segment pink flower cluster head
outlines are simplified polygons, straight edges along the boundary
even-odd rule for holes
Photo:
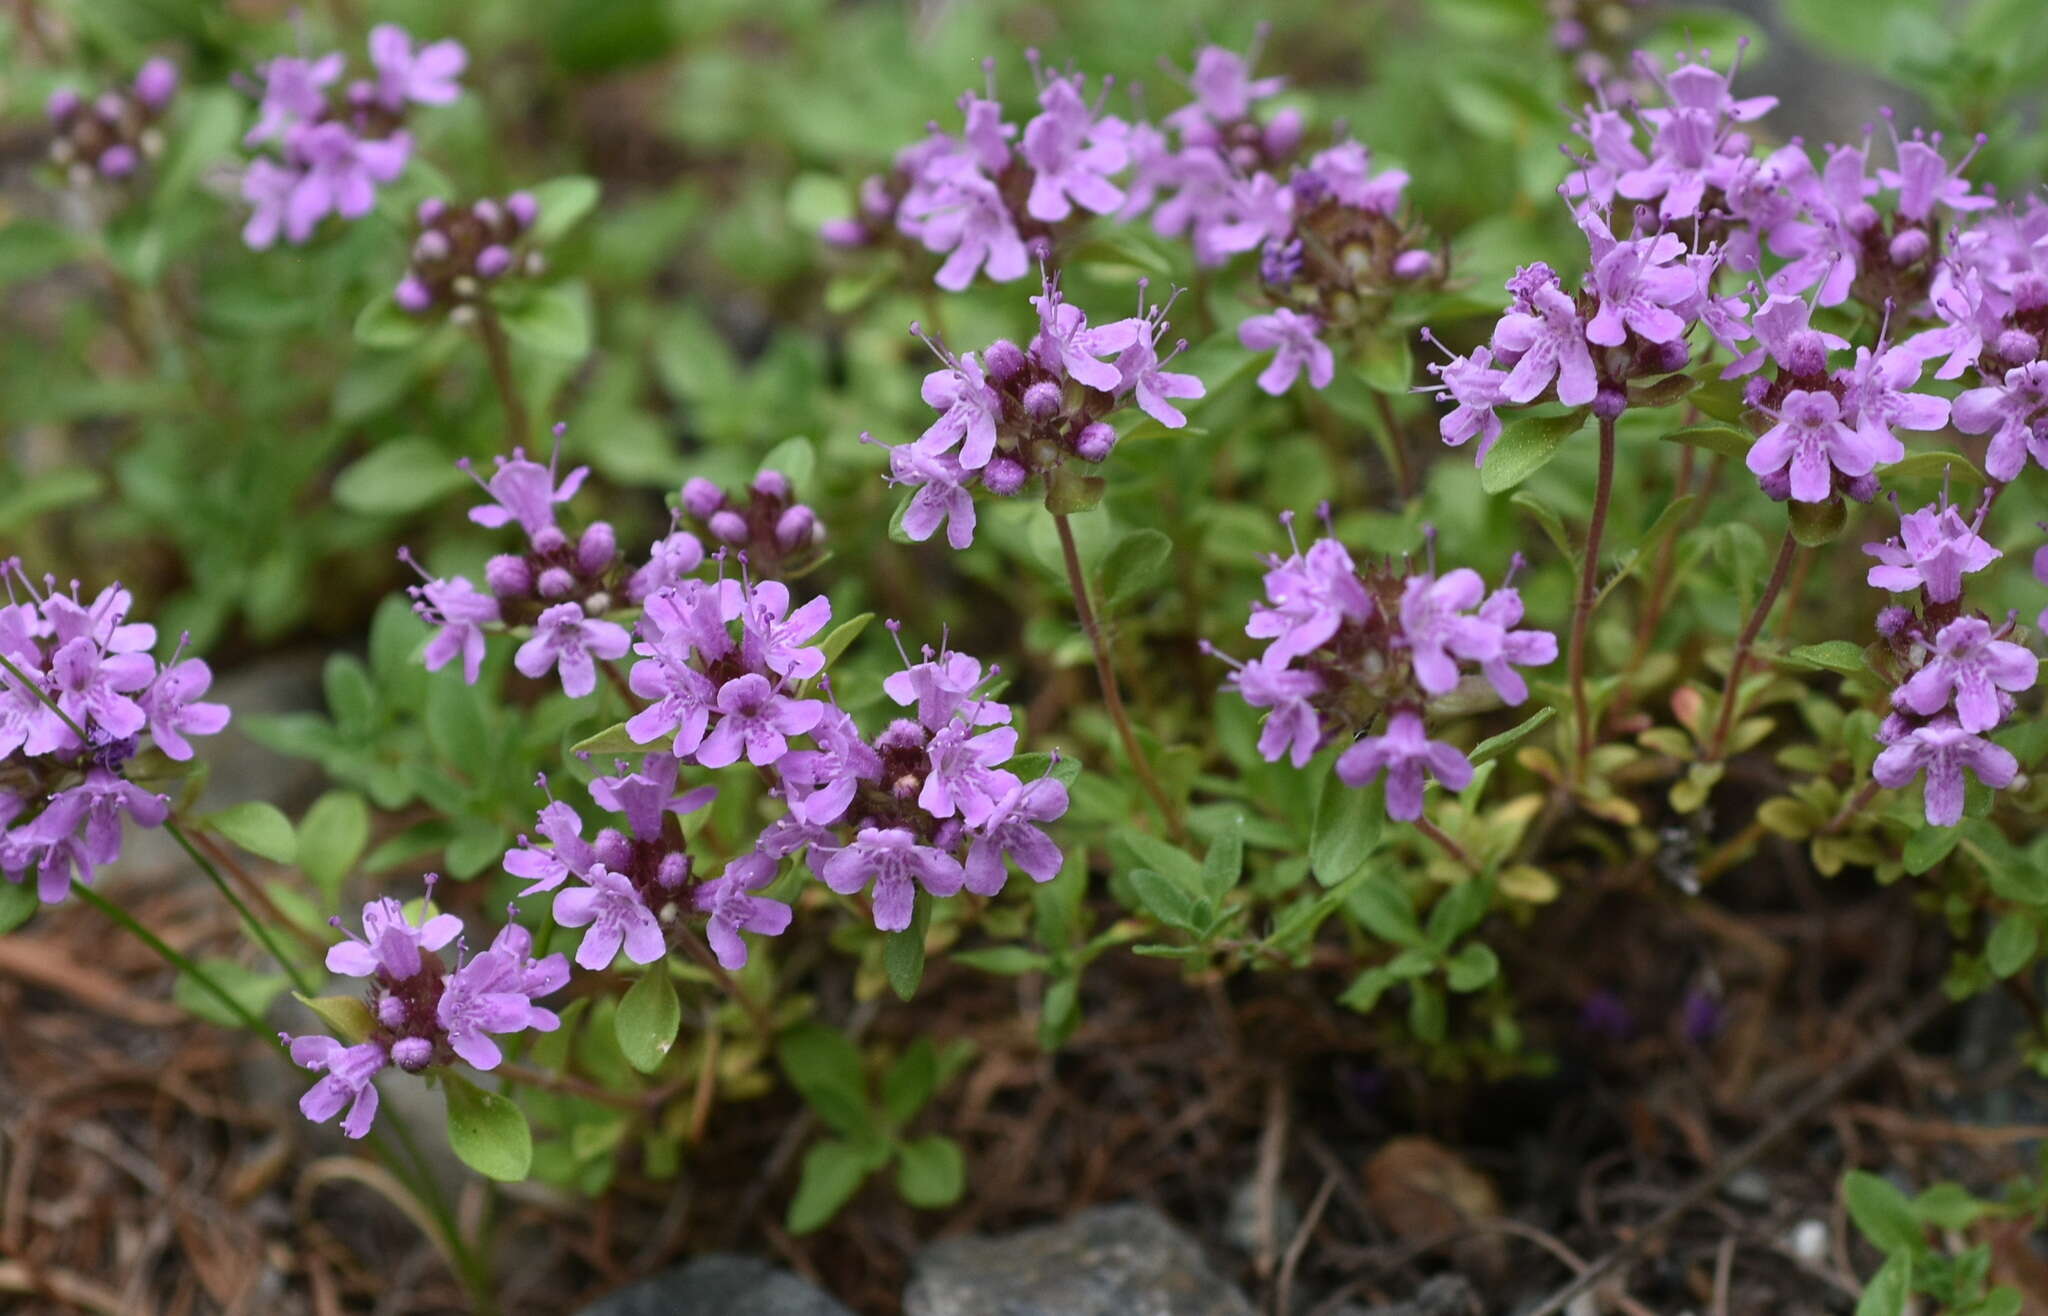
[[[414,1073],[460,1061],[484,1072],[498,1067],[504,1056],[495,1038],[529,1031],[550,1032],[561,1025],[557,1015],[537,1002],[565,986],[570,976],[566,956],[558,953],[535,959],[531,933],[509,920],[485,951],[469,957],[462,950],[463,921],[452,913],[429,913],[434,879],[430,874],[417,921],[397,899],[381,898],[363,906],[360,935],[352,933],[329,950],[325,964],[332,973],[366,980],[369,1025],[365,1035],[346,1041],[319,1034],[285,1037],[293,1062],[324,1076],[301,1098],[300,1109],[308,1119],[320,1124],[344,1112],[341,1131],[352,1139],[367,1135],[380,1102],[373,1079],[390,1066]],[[440,953],[452,944],[459,949],[452,967]]]
[[[258,120],[243,139],[246,146],[271,150],[252,159],[244,173],[240,192],[252,209],[242,236],[251,249],[268,249],[281,235],[294,246],[309,240],[322,220],[331,214],[347,219],[361,218],[373,208],[378,187],[396,180],[411,157],[412,138],[405,126],[413,105],[443,105],[458,99],[467,56],[461,44],[448,39],[417,48],[405,30],[386,23],[373,29],[368,42],[373,77],[342,83],[346,60],[338,51],[315,58],[282,55],[263,66]]]
[[[1522,600],[1511,579],[1489,593],[1478,573],[1464,567],[1444,574],[1381,562],[1361,570],[1333,535],[1285,558],[1269,557],[1262,600],[1254,604],[1245,634],[1268,642],[1264,654],[1233,666],[1228,681],[1251,707],[1267,710],[1258,749],[1271,762],[1286,757],[1299,769],[1326,745],[1349,744],[1335,766],[1345,784],[1360,787],[1387,773],[1389,813],[1400,820],[1420,817],[1425,773],[1458,790],[1470,780],[1471,767],[1459,750],[1425,736],[1424,714],[1431,700],[1456,690],[1471,676],[1481,679],[1504,704],[1520,704],[1530,693],[1519,668],[1545,665],[1557,659],[1557,639],[1548,631],[1522,628]],[[1384,719],[1382,733],[1357,737]]]
[[[1048,278],[1033,301],[1040,325],[1026,348],[1002,338],[981,352],[955,355],[931,337],[924,338],[942,364],[925,378],[921,395],[938,416],[916,440],[889,448],[889,483],[911,489],[900,518],[904,533],[914,541],[926,541],[943,526],[954,549],[970,546],[977,521],[973,491],[978,488],[1000,497],[1018,496],[1035,479],[1052,482],[1071,461],[1090,466],[1104,462],[1119,438],[1110,418],[1130,405],[1166,429],[1182,428],[1188,418],[1176,403],[1205,395],[1201,379],[1167,368],[1187,345],[1182,339],[1162,355],[1160,346],[1170,330],[1166,304],[1144,307],[1134,316],[1097,325]]]
[[[394,304],[410,315],[423,316],[438,308],[448,311],[451,319],[461,324],[475,315],[475,302],[489,289],[507,279],[540,275],[545,268],[545,259],[529,240],[539,216],[539,203],[532,193],[519,191],[500,199],[485,198],[462,206],[431,197],[420,203],[415,216],[417,228],[406,270],[393,291]]]
[[[167,58],[158,57],[145,61],[128,87],[111,89],[89,100],[67,86],[51,94],[46,107],[52,133],[47,156],[74,186],[82,187],[97,182],[120,184],[134,178],[145,164],[161,156],[167,143],[159,123],[179,85],[179,68]]]
[[[686,482],[680,497],[681,518],[697,528],[704,538],[744,555],[751,568],[770,575],[800,573],[816,562],[827,531],[813,508],[799,499],[790,479],[779,470],[761,469],[746,488],[744,500],[733,498],[713,483],[700,477]]]
[[[1984,615],[1965,610],[1966,577],[1986,567],[2001,554],[1978,534],[1990,500],[1968,524],[1944,495],[1937,503],[1903,516],[1900,535],[1885,543],[1864,546],[1879,562],[1869,570],[1869,584],[1896,594],[1917,594],[1910,604],[1886,607],[1878,625],[1899,682],[1891,695],[1891,713],[1880,725],[1876,738],[1884,747],[1873,766],[1873,779],[1886,788],[1901,788],[1925,773],[1924,809],[1929,825],[1949,826],[1961,819],[1966,771],[1994,790],[2009,786],[2018,774],[2015,757],[1986,738],[2015,712],[2015,696],[2035,686],[2039,660],[2014,638],[2012,621],[1996,629]]]
[[[45,579],[40,589],[13,558],[0,564],[7,599],[0,612],[0,784],[0,876],[18,884],[34,873],[43,902],[63,901],[74,879],[90,884],[97,867],[112,863],[121,853],[123,819],[154,828],[167,818],[170,801],[125,779],[126,767],[148,746],[172,761],[190,760],[194,752],[188,737],[218,733],[229,721],[229,709],[204,699],[213,678],[204,660],[175,654],[163,664],[150,654],[158,635],[153,625],[128,620],[134,599],[119,585],[109,586],[89,602]]]

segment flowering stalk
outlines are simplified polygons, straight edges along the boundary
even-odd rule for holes
[[[1711,763],[1719,760],[1724,750],[1740,697],[1740,685],[1751,650],[1783,587],[1799,545],[1794,533],[1788,526],[1766,585],[1737,641],[1731,661],[1716,722],[1703,749],[1703,760]]]
[[[512,370],[506,336],[496,309],[486,298],[475,302],[477,331],[485,351],[495,386],[505,415],[508,443],[516,449],[524,446],[528,439],[529,423],[524,402],[520,395]]]
[[[1579,588],[1572,620],[1567,663],[1574,708],[1575,728],[1573,781],[1582,780],[1586,771],[1593,735],[1590,706],[1585,689],[1585,645],[1591,615],[1598,598],[1599,555],[1609,508],[1615,464],[1615,418],[1603,416],[1599,419],[1599,461],[1593,508],[1587,531]]]
[[[1053,518],[1057,530],[1077,616],[1088,639],[1105,704],[1130,763],[1172,837],[1178,842],[1185,839],[1185,823],[1162,787],[1133,730],[1121,693],[1109,648],[1090,602],[1087,584],[1067,514],[1054,511]]]

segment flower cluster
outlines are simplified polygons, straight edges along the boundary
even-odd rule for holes
[[[1900,533],[1889,541],[1864,546],[1879,562],[1868,571],[1868,584],[1894,594],[1917,594],[1912,604],[1886,606],[1876,619],[1894,688],[1890,714],[1879,727],[1878,740],[1884,745],[1871,770],[1878,785],[1897,789],[1925,773],[1924,812],[1930,826],[1950,826],[1961,819],[1965,796],[1964,770],[1994,790],[2013,783],[2019,767],[2011,752],[1985,738],[2014,712],[2014,695],[2035,685],[2039,662],[2028,649],[2005,638],[2014,629],[2011,619],[1996,629],[1981,612],[1965,611],[1965,576],[1983,569],[2002,554],[1979,535],[1989,499],[1969,523],[1944,496],[1936,503],[1902,516]]]
[[[304,244],[327,215],[358,219],[373,209],[377,186],[395,181],[411,158],[412,138],[405,125],[412,104],[449,104],[461,94],[457,81],[468,60],[462,45],[450,39],[416,49],[407,32],[387,23],[371,30],[368,47],[374,76],[335,90],[346,61],[338,51],[313,59],[285,55],[265,64],[258,121],[243,138],[247,147],[269,144],[276,154],[252,158],[243,176],[240,193],[253,210],[242,232],[245,243],[253,249],[269,248],[281,234],[292,244]]]
[[[133,596],[115,584],[87,603],[48,580],[39,592],[14,559],[0,565],[11,600],[0,608],[0,814],[0,875],[17,884],[35,872],[40,899],[52,903],[65,899],[73,879],[90,884],[96,868],[120,857],[123,817],[149,828],[168,818],[169,800],[129,781],[124,774],[148,741],[167,759],[183,762],[194,755],[187,736],[217,733],[230,719],[226,706],[201,700],[213,678],[204,660],[176,656],[161,666],[149,653],[158,636],[152,624],[128,621]],[[28,601],[15,600],[16,585],[29,595]]]
[[[451,913],[428,913],[435,877],[427,877],[428,900],[415,924],[399,901],[384,897],[363,906],[362,933],[330,948],[325,963],[332,973],[369,980],[360,1036],[345,1041],[324,1035],[283,1036],[295,1064],[324,1075],[301,1099],[300,1110],[310,1120],[323,1123],[346,1109],[340,1128],[351,1139],[367,1135],[380,1102],[373,1079],[389,1066],[415,1073],[460,1061],[484,1072],[496,1068],[504,1056],[493,1036],[558,1029],[560,1018],[535,1002],[563,987],[569,979],[568,962],[560,952],[536,960],[530,932],[509,921],[484,952],[465,958],[461,949],[462,919]],[[438,953],[453,942],[459,949],[452,969]]]
[[[470,309],[485,287],[511,276],[541,274],[545,262],[540,252],[521,245],[539,216],[538,203],[531,193],[521,191],[499,200],[483,199],[462,207],[431,198],[421,203],[416,214],[419,231],[412,244],[407,270],[393,291],[394,302],[410,315],[423,315],[437,307],[448,308],[457,319],[475,313]]]
[[[1460,664],[1469,664],[1504,704],[1520,704],[1530,693],[1518,667],[1546,665],[1558,657],[1557,637],[1546,631],[1520,628],[1524,607],[1511,578],[1522,562],[1517,555],[1502,586],[1489,593],[1478,573],[1466,567],[1437,575],[1432,534],[1429,570],[1383,562],[1360,570],[1336,537],[1318,539],[1307,552],[1268,558],[1264,602],[1254,604],[1245,634],[1269,642],[1262,656],[1232,666],[1229,682],[1252,707],[1268,710],[1258,749],[1269,762],[1286,757],[1299,769],[1327,744],[1347,745],[1335,764],[1339,779],[1360,788],[1386,773],[1388,813],[1401,821],[1421,817],[1425,775],[1457,790],[1469,783],[1474,769],[1462,751],[1426,735],[1428,703],[1472,680]],[[1378,723],[1379,734],[1360,735]]]
[[[791,481],[782,472],[764,468],[749,484],[744,505],[734,500],[713,483],[700,477],[688,480],[681,490],[680,508],[709,538],[742,554],[753,569],[771,575],[796,575],[815,563],[827,530],[810,506],[798,500]]]
[[[179,70],[169,59],[158,57],[144,62],[128,88],[106,91],[89,102],[73,89],[61,88],[51,95],[45,108],[54,134],[48,150],[50,160],[78,187],[97,180],[116,181],[131,177],[144,162],[162,155],[164,138],[157,125],[179,86]]]
[[[958,550],[970,545],[977,520],[972,491],[977,486],[999,497],[1016,496],[1038,477],[1050,493],[1073,458],[1092,465],[1105,461],[1119,437],[1107,418],[1130,402],[1165,428],[1184,427],[1187,417],[1173,402],[1203,397],[1205,388],[1197,377],[1165,368],[1187,344],[1182,339],[1163,358],[1157,349],[1169,330],[1165,305],[1143,309],[1135,316],[1097,326],[1048,279],[1034,299],[1040,323],[1028,351],[1003,338],[980,353],[953,354],[933,339],[925,339],[944,364],[925,378],[922,398],[940,414],[917,440],[889,448],[889,482],[914,489],[902,515],[902,529],[912,540],[925,541],[944,523],[949,543]]]

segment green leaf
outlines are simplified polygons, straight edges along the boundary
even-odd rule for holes
[[[1045,508],[1055,515],[1069,515],[1090,510],[1098,504],[1106,490],[1106,480],[1101,476],[1085,474],[1072,464],[1065,464],[1054,469],[1045,479]]]
[[[1902,1252],[1893,1255],[1866,1286],[1855,1310],[1855,1316],[1904,1316],[1911,1291],[1913,1253]]]
[[[834,1139],[826,1139],[813,1144],[804,1155],[797,1189],[788,1209],[786,1223],[791,1234],[803,1235],[813,1231],[830,1221],[859,1188],[873,1167],[863,1153],[847,1143]]]
[[[1195,897],[1182,886],[1150,869],[1136,869],[1129,873],[1129,878],[1140,901],[1146,910],[1168,925],[1190,931],[1197,930],[1194,918]]]
[[[1475,991],[1489,984],[1498,976],[1499,968],[1498,958],[1492,950],[1482,943],[1473,942],[1466,945],[1445,963],[1448,984],[1453,991],[1464,993]]]
[[[242,1006],[247,1015],[261,1021],[272,1002],[288,987],[287,975],[277,972],[266,973],[253,970],[233,960],[211,957],[199,961],[197,967],[217,987]],[[195,976],[181,971],[174,983],[172,994],[174,1002],[194,1015],[224,1028],[240,1028],[245,1021]]]
[[[1502,493],[1520,484],[1554,458],[1565,440],[1581,429],[1590,413],[1589,409],[1581,408],[1562,416],[1530,416],[1519,419],[1505,427],[1481,467],[1480,482],[1483,491],[1490,494]]]
[[[1385,826],[1383,795],[1379,789],[1356,789],[1329,782],[1319,798],[1311,828],[1309,859],[1314,876],[1325,886],[1334,886],[1357,872],[1380,844]]]
[[[297,840],[295,830],[287,817],[273,805],[258,800],[231,806],[199,819],[203,825],[247,851],[281,864],[293,864],[297,854]]]
[[[361,796],[351,791],[336,790],[325,793],[308,809],[297,830],[296,857],[301,870],[333,901],[346,874],[351,870],[367,844],[370,828],[369,808]]]
[[[1931,1185],[1912,1200],[1912,1210],[1917,1219],[1938,1229],[1959,1231],[1968,1227],[1986,1214],[1997,1209],[1993,1204],[1981,1201],[1956,1182],[1945,1182]]]
[[[1043,752],[1031,752],[1015,756],[1005,764],[1005,769],[1027,782],[1048,775],[1071,788],[1082,772],[1082,765],[1078,759],[1061,752],[1056,761],[1051,754]]]
[[[1217,833],[1206,853],[1203,865],[1203,888],[1211,900],[1219,901],[1236,886],[1242,872],[1243,856],[1243,815],[1233,815],[1227,825]]]
[[[652,1073],[659,1068],[673,1047],[680,1027],[681,1012],[673,982],[664,962],[658,961],[643,972],[621,1000],[614,1017],[614,1031],[620,1051],[634,1068],[643,1073]]]
[[[1417,1038],[1427,1043],[1439,1043],[1445,1038],[1447,1027],[1447,1003],[1444,994],[1430,982],[1414,981],[1409,984],[1410,999],[1408,1020],[1410,1028]]]
[[[229,155],[234,149],[245,122],[246,102],[242,96],[226,86],[192,88],[180,96],[179,120],[161,166],[155,201],[159,205],[180,195],[199,179],[202,170]]]
[[[406,348],[421,340],[428,333],[428,322],[405,311],[397,305],[390,291],[380,289],[371,302],[364,306],[354,322],[353,335],[358,344],[372,349],[391,350]]]
[[[1150,590],[1164,573],[1173,551],[1172,541],[1163,533],[1149,528],[1140,528],[1127,533],[1108,552],[1100,569],[1100,590],[1105,608],[1112,610]]]
[[[834,627],[820,643],[827,666],[838,659],[863,632],[873,619],[874,613],[864,612]]]
[[[1510,502],[1530,513],[1566,561],[1576,565],[1579,559],[1578,550],[1573,544],[1560,515],[1546,503],[1527,490],[1518,490],[1511,495]]]
[[[943,1135],[934,1134],[899,1146],[896,1182],[901,1198],[912,1206],[930,1209],[948,1206],[958,1200],[964,1188],[964,1157],[958,1144]]]
[[[634,741],[628,733],[624,722],[619,722],[575,744],[570,751],[577,757],[614,755],[641,752],[650,747]],[[662,743],[659,739],[654,744]]]
[[[1905,843],[1901,856],[1906,872],[1917,877],[1925,874],[1949,855],[1961,840],[1961,833],[1955,828],[1922,827],[1914,832]]]
[[[322,1020],[339,1039],[350,1045],[357,1045],[364,1041],[376,1027],[376,1022],[363,998],[355,996],[336,996],[313,998],[294,992],[294,997]]]
[[[40,902],[37,892],[35,875],[32,871],[22,882],[0,881],[0,936],[12,932],[26,923],[38,909]]]
[[[1745,459],[1753,441],[1751,435],[1745,431],[1726,424],[1701,424],[1682,428],[1663,435],[1662,439],[1667,442],[1680,443],[1738,459]]]
[[[1547,705],[1513,728],[1482,741],[1468,757],[1475,767],[1506,752],[1542,726],[1557,714],[1557,708],[1553,705]]]
[[[522,296],[509,297],[497,310],[505,331],[514,341],[542,355],[580,361],[592,347],[593,332],[588,293],[580,284],[563,284],[528,290]]]
[[[1981,487],[1989,483],[1988,477],[1967,456],[1954,451],[1914,453],[1882,470],[1881,477],[1885,484],[1917,481],[1934,484],[1947,480]]]
[[[81,466],[61,466],[31,476],[6,495],[0,497],[0,532],[10,531],[44,515],[101,497],[107,488],[105,478],[98,472]]]
[[[1795,647],[1785,655],[1787,660],[1812,669],[1832,671],[1847,675],[1863,674],[1870,670],[1866,661],[1863,647],[1844,639]]]
[[[1139,863],[1164,875],[1184,891],[1193,894],[1203,889],[1202,868],[1193,858],[1174,846],[1151,835],[1126,826],[1117,832],[1117,840],[1135,855]]]
[[[900,1127],[914,1117],[930,1099],[936,1089],[939,1077],[937,1053],[929,1039],[921,1037],[914,1041],[885,1073],[882,1086],[883,1108],[892,1126]]]
[[[821,1119],[836,1131],[854,1137],[873,1135],[873,1119],[869,1109],[862,1060],[852,1042],[836,1030],[815,1023],[803,1025],[784,1034],[777,1045],[777,1058],[786,1075]]]
[[[1012,976],[1045,970],[1050,964],[1049,958],[1043,954],[1019,946],[1004,946],[951,953],[948,960],[983,972],[1001,976]]]
[[[556,241],[595,207],[600,197],[600,186],[593,178],[572,175],[555,178],[527,189],[539,205],[531,237],[536,244],[544,246]]]
[[[1872,1244],[1888,1255],[1918,1253],[1926,1247],[1923,1229],[1905,1196],[1887,1180],[1874,1174],[1858,1170],[1845,1175],[1842,1186],[1845,1203],[1857,1227]]]
[[[533,1155],[532,1135],[526,1116],[517,1104],[501,1095],[483,1090],[455,1073],[443,1073],[441,1078],[447,1103],[447,1129],[451,1148],[466,1165],[486,1177],[503,1182],[516,1182],[527,1178]]]
[[[1995,977],[2002,979],[2012,976],[2032,962],[2038,949],[2039,931],[2033,915],[2025,911],[2013,911],[2001,918],[1994,928],[1986,947],[1987,963]]]
[[[1445,891],[1431,908],[1427,929],[1427,941],[1440,953],[1482,921],[1492,904],[1494,885],[1490,880],[1471,878]]]
[[[333,483],[334,500],[350,511],[368,515],[402,515],[426,508],[454,490],[468,484],[468,478],[432,440],[416,435],[387,440],[342,470]]]
[[[1789,508],[1789,525],[1794,539],[1801,545],[1807,547],[1825,546],[1839,536],[1847,524],[1848,514],[1845,498],[1835,497],[1821,503],[1812,504],[1793,501]]]
[[[809,438],[802,436],[792,436],[777,444],[760,462],[757,472],[774,471],[786,477],[794,491],[801,492],[807,487],[815,472],[816,455],[814,446]]]
[[[901,1000],[908,1001],[913,998],[921,981],[926,961],[926,939],[931,917],[933,898],[927,893],[913,891],[914,904],[911,922],[907,928],[888,933],[884,948],[884,966],[892,988]]]

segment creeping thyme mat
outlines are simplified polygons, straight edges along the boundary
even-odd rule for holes
[[[1205,1249],[1223,1309],[2020,1314],[2046,1301],[2043,1172],[2039,631],[2048,625],[2048,209],[2030,76],[2048,36],[1980,0],[1935,34],[1901,0],[1873,35],[1826,0],[1791,0],[1765,25],[1614,0],[1513,0],[1217,19],[1236,42],[1196,41],[1123,4],[916,14],[875,6],[690,13],[636,0],[595,26],[489,4],[442,17],[26,5],[7,20],[43,166],[0,186],[10,420],[0,458],[0,966],[0,1292],[64,1310],[569,1311],[685,1258],[753,1252],[863,1313],[913,1310],[934,1239],[1009,1232],[1132,1200]],[[1918,106],[1823,130],[1789,27],[1906,84]]]

